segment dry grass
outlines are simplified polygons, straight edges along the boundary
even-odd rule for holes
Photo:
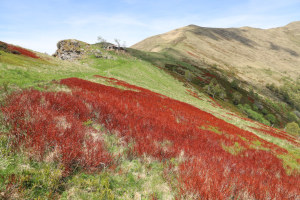
[[[259,29],[246,27],[225,29],[217,28],[207,28],[191,25],[143,40],[143,41],[132,46],[132,48],[153,52],[169,51],[174,50],[179,52],[181,58],[189,58],[192,62],[200,64],[204,61],[205,63],[218,66],[224,69],[232,69],[233,66],[238,72],[238,75],[243,79],[253,84],[259,86],[273,82],[277,84],[280,77],[286,77],[297,78],[300,74],[300,22],[295,22],[284,27],[269,29]]]

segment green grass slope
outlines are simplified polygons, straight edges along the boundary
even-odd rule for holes
[[[87,80],[100,81],[92,76],[95,74],[119,79],[127,82],[131,84],[139,86],[195,106],[237,126],[247,129],[249,125],[257,126],[256,124],[231,115],[227,115],[232,111],[218,107],[206,94],[200,92],[190,84],[188,86],[164,70],[154,66],[151,62],[142,60],[128,54],[109,52],[117,59],[101,59],[97,58],[92,55],[84,59],[74,62],[64,61],[48,56],[38,60],[12,54],[5,54],[4,52],[0,58],[1,64],[1,77],[2,75],[1,83],[12,89],[20,87],[39,87],[44,83],[48,83],[52,80],[57,80],[69,77],[74,77],[83,78]],[[199,96],[197,98],[189,94],[188,90],[194,91]],[[170,57],[169,60],[175,60]]]
[[[40,58],[36,59],[0,51],[0,96],[1,104],[8,95],[18,90],[33,88],[44,91],[68,91],[68,89],[55,83],[59,80],[70,77],[76,77],[103,84],[116,86],[104,79],[95,78],[94,75],[99,75],[119,79],[134,85],[142,87],[169,97],[192,105],[232,124],[246,130],[253,132],[262,139],[286,149],[288,153],[279,155],[289,173],[300,173],[300,167],[299,163],[300,155],[299,147],[300,143],[296,138],[296,144],[284,139],[269,134],[259,130],[255,130],[249,127],[261,128],[262,125],[254,121],[245,119],[235,113],[235,109],[228,107],[224,104],[220,106],[193,83],[186,81],[179,76],[163,68],[166,63],[178,65],[195,70],[192,65],[177,60],[173,57],[160,54],[153,56],[137,55],[132,53],[116,52],[106,52],[116,59],[107,59],[97,58],[92,54],[74,62],[64,61],[42,54],[37,54]],[[0,124],[0,198],[21,199],[117,199],[174,199],[177,191],[176,185],[168,184],[164,175],[164,164],[149,157],[145,158],[122,156],[118,160],[119,164],[117,170],[106,169],[99,173],[90,174],[83,171],[76,172],[67,178],[62,176],[63,170],[59,164],[45,161],[32,160],[25,149],[16,150],[10,144],[10,138],[6,135],[10,131],[7,124]],[[103,139],[111,153],[117,155],[121,152],[126,152],[131,146],[124,146],[122,139],[112,134],[99,124],[87,121],[86,125],[105,132]],[[227,151],[235,153],[239,151],[238,145],[230,147],[224,147]],[[259,141],[252,144],[255,149],[263,149]],[[218,130],[214,127],[208,128],[218,134]],[[94,49],[100,48],[95,44]],[[154,58],[158,63],[153,62]],[[176,164],[177,161],[170,161]]]

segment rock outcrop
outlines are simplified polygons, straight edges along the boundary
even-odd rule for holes
[[[52,56],[57,57],[63,60],[68,60],[72,61],[73,60],[77,60],[82,58],[85,56],[95,56],[96,58],[105,59],[112,59],[114,60],[115,58],[107,52],[109,50],[103,48],[96,45],[92,45],[78,40],[73,39],[70,39],[66,40],[62,40],[57,43],[57,49],[55,53]]]
[[[97,58],[106,59],[110,59],[115,60],[115,57],[112,56],[106,52],[106,53],[98,49],[93,49],[90,51],[90,55],[93,55]]]
[[[57,44],[57,48],[58,48],[53,56],[56,57],[57,57],[63,60],[75,60],[81,58],[86,52],[86,48],[90,46],[90,45],[84,42],[73,39],[69,39],[71,40],[63,40],[58,42]]]

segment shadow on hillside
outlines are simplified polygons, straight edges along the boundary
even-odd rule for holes
[[[271,42],[270,43],[270,48],[271,50],[280,51],[280,50],[284,51],[288,53],[292,56],[299,57],[299,54],[296,52],[288,48],[285,48],[277,45]]]
[[[199,28],[191,30],[191,32],[196,33],[194,34],[205,36],[217,41],[222,39],[231,41],[234,40],[240,42],[240,43],[249,47],[253,48],[256,44],[255,42],[241,35],[242,31],[243,30],[233,29],[228,29],[212,28],[208,28],[203,27]]]

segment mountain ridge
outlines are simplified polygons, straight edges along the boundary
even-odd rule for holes
[[[212,28],[202,27],[195,25],[190,25],[148,38],[132,46],[135,49],[151,52],[166,52],[177,51],[177,56],[181,59],[189,59],[191,63],[200,65],[204,62],[210,65],[215,65],[223,69],[229,70],[233,69],[237,71],[237,75],[242,79],[252,83],[254,86],[260,80],[264,86],[268,83],[279,82],[282,77],[290,77],[295,80],[300,74],[300,21],[296,21],[285,26],[267,29],[262,29],[249,27],[233,28]],[[269,76],[271,70],[272,76]]]

